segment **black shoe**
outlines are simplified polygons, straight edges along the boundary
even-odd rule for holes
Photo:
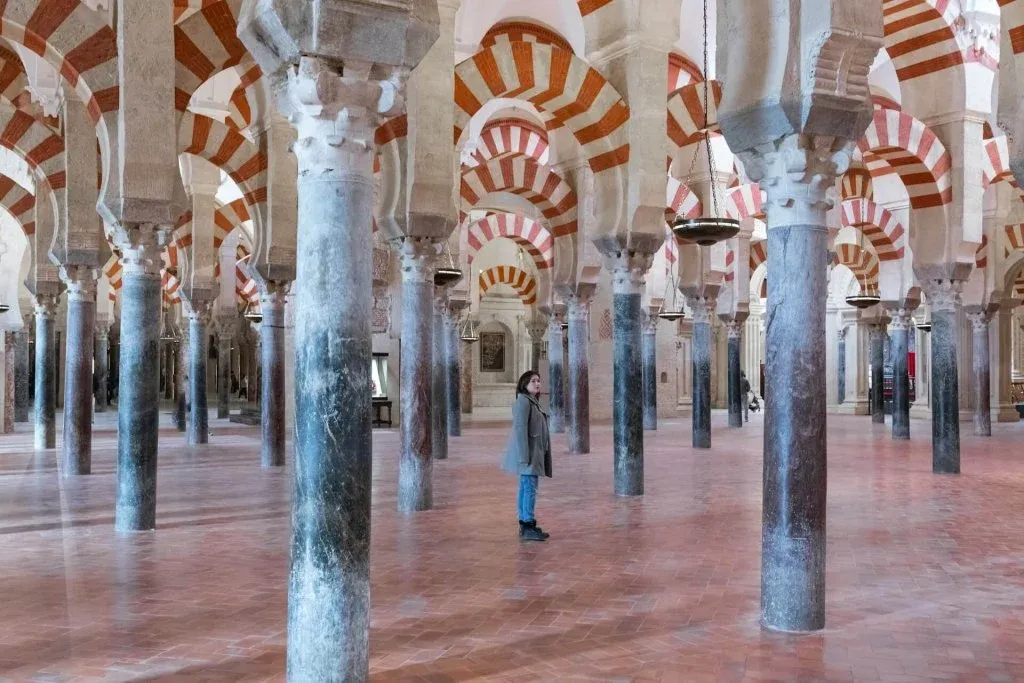
[[[546,541],[549,535],[536,526],[536,522],[524,522],[520,521],[520,539],[526,541]]]

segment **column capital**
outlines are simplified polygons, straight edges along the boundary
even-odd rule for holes
[[[59,304],[60,294],[36,294],[33,298],[34,310],[37,318],[41,317],[46,318],[52,318],[55,314]]]
[[[291,283],[287,281],[267,280],[260,280],[258,284],[260,303],[264,311],[270,308],[279,309],[283,309],[289,292]]]
[[[887,335],[888,320],[873,320],[868,322],[869,330],[869,339],[872,341],[883,341]]]
[[[98,270],[76,267],[69,269],[61,268],[61,276],[67,287],[68,302],[96,302]]]
[[[835,179],[849,168],[855,143],[841,138],[793,133],[738,153],[752,182],[758,182],[767,194],[767,211],[770,218],[769,227],[796,225],[825,226],[825,213],[834,203],[826,197],[827,190],[834,186]]]
[[[194,320],[205,326],[209,324],[212,315],[214,300],[208,299],[193,300],[186,302],[183,298],[183,307],[185,315],[190,321]]]
[[[140,275],[158,278],[163,267],[162,253],[164,248],[170,240],[171,226],[166,226],[151,224],[126,225],[120,232],[121,238],[118,245],[122,251],[122,257],[121,261],[124,275]]]
[[[987,331],[992,317],[992,312],[980,306],[970,306],[965,309],[966,316],[971,322],[973,332],[977,333]]]
[[[434,283],[434,268],[437,256],[438,241],[432,238],[407,236],[392,242],[393,248],[399,253],[400,261],[400,267],[403,282],[410,283]]]
[[[645,251],[627,250],[607,252],[604,256],[605,266],[612,275],[613,293],[618,294],[639,294],[643,291],[645,277],[653,261],[653,255]]]
[[[686,299],[687,305],[693,313],[693,324],[710,324],[714,316],[717,301],[716,297],[704,295],[699,295],[687,294]]]
[[[887,312],[891,319],[891,325],[894,331],[908,331],[914,326],[913,319],[913,310],[908,308],[895,308],[887,309]]]
[[[955,312],[960,302],[960,295],[964,283],[962,279],[930,278],[921,281],[921,285],[932,312]]]
[[[746,322],[737,320],[726,320],[725,324],[727,331],[728,339],[741,339],[743,331]]]
[[[849,327],[843,325],[838,328],[837,332],[837,336],[840,341],[844,341],[847,334]]]
[[[527,324],[527,329],[533,342],[539,342],[543,341],[546,332],[548,328],[547,322],[541,323],[536,323],[532,322]]]

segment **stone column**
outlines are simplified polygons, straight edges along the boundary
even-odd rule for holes
[[[657,430],[658,422],[657,387],[658,382],[657,369],[657,326],[659,319],[656,314],[648,312],[644,322],[642,337],[643,413],[643,430]]]
[[[884,405],[884,343],[886,334],[885,323],[875,322],[870,327],[871,402],[872,422],[876,424],[884,424],[885,420]]]
[[[67,476],[91,474],[92,419],[93,399],[93,366],[96,305],[96,273],[70,273],[64,268],[67,287],[67,338],[65,372],[63,439],[63,460],[62,475]]]
[[[95,330],[94,347],[94,393],[95,413],[105,413],[109,405],[108,394],[109,370],[109,342],[110,326],[109,322],[97,322]]]
[[[932,328],[930,337],[931,389],[933,472],[937,474],[960,474],[959,391],[957,360],[957,318],[962,280],[952,279],[932,279],[918,276],[930,305]]]
[[[589,315],[592,292],[567,296],[568,344],[568,377],[569,451],[575,454],[585,454],[590,452],[589,405],[589,362],[588,358],[589,334]]]
[[[531,338],[531,371],[540,373],[540,361],[542,353],[544,336],[546,329],[546,325],[542,324],[528,324],[528,332]]]
[[[247,395],[247,399],[248,403],[253,404],[257,403],[259,396],[260,373],[259,368],[259,362],[261,355],[260,345],[258,337],[254,338],[254,334],[250,334],[250,340],[247,357],[248,363],[248,375],[249,379]]]
[[[565,428],[564,410],[565,396],[563,389],[563,375],[564,371],[563,358],[563,330],[560,317],[553,314],[548,323],[548,387],[550,392],[549,411],[549,428],[552,433],[565,433]]]
[[[846,336],[848,328],[844,325],[839,328],[838,333],[837,367],[838,377],[838,404],[842,404],[845,402],[846,390]]]
[[[174,396],[175,374],[175,356],[172,342],[161,340],[160,347],[161,364],[162,368],[163,396],[164,400],[172,400]]]
[[[16,335],[15,402],[15,411],[14,416],[15,422],[23,423],[29,421],[30,396],[29,387],[30,356],[29,351],[29,325],[27,321],[25,325]]]
[[[261,337],[262,382],[261,399],[262,455],[261,464],[263,469],[285,466],[286,434],[285,322],[286,283],[268,282],[262,285],[260,295],[262,318],[260,331]]]
[[[447,315],[448,301],[447,288],[435,286],[433,319],[432,390],[434,410],[432,412],[432,453],[435,460],[448,459],[447,369],[446,364],[445,319]]]
[[[748,399],[743,395],[741,375],[740,350],[744,321],[730,320],[726,322],[728,337],[728,395],[729,427],[743,427],[743,401]]]
[[[175,371],[175,395],[176,399],[175,410],[175,424],[179,432],[186,432],[190,409],[188,396],[189,392],[188,367],[189,341],[188,326],[183,324],[180,333],[180,338],[175,347],[175,361],[174,365]]]
[[[234,323],[233,318],[222,318],[219,322],[218,347],[218,419],[228,419],[230,415],[231,389],[231,356],[232,334]]]
[[[972,367],[974,375],[974,434],[978,436],[991,436],[991,393],[990,370],[990,330],[991,312],[981,307],[971,307],[966,311],[972,326]]]
[[[444,361],[446,369],[446,403],[448,432],[448,436],[461,436],[461,345],[459,320],[460,313],[469,303],[461,301],[450,301],[444,320],[444,334],[445,348]]]
[[[910,309],[896,309],[891,314],[891,329],[893,364],[892,432],[892,438],[896,440],[908,440],[910,436],[910,406],[909,391],[910,387],[908,366],[909,336],[914,328]]]
[[[473,410],[473,343],[463,342],[460,347],[461,377],[461,409],[464,414],[472,414]]]
[[[189,335],[188,354],[188,399],[189,409],[187,423],[187,437],[189,445],[199,445],[209,443],[207,389],[208,329],[211,311],[211,303],[207,301],[193,301],[189,307],[188,314]]]
[[[692,343],[692,447],[706,449],[711,447],[711,371],[712,337],[711,323],[715,307],[715,298],[701,296],[687,296],[687,303],[693,314]]]
[[[4,375],[3,400],[4,404],[3,409],[4,418],[0,432],[7,434],[13,433],[15,420],[15,384],[16,362],[16,333],[12,331],[4,331]]]
[[[432,363],[434,344],[433,340],[434,328],[433,316],[434,284],[433,279],[435,246],[433,241],[409,237],[400,244],[402,280],[402,311],[400,384],[401,390],[400,428],[401,434],[401,449],[399,457],[398,510],[405,513],[432,509],[433,414],[434,410]]]
[[[159,419],[159,383],[155,369],[158,363],[161,298],[161,254],[165,238],[157,231],[143,225],[131,229],[130,242],[122,245],[123,282],[122,286],[118,418],[118,450],[115,527],[120,533],[155,529]]]
[[[605,265],[612,275],[613,297],[613,400],[614,493],[618,496],[638,496],[644,493],[643,392],[643,367],[641,355],[642,299],[645,274],[651,263],[651,257],[642,253],[623,250],[606,254]]]
[[[1020,422],[1020,416],[1016,410],[1012,395],[1012,330],[1014,310],[1018,301],[1012,297],[1004,297],[1000,302],[999,308],[995,314],[993,330],[996,338],[991,349],[995,356],[990,359],[993,369],[992,378],[994,386],[993,395],[996,401],[995,418],[998,422]]]
[[[37,295],[35,309],[36,317],[35,374],[34,409],[35,431],[34,445],[37,450],[55,448],[56,444],[56,354],[54,350],[54,316],[58,305],[59,295]]]

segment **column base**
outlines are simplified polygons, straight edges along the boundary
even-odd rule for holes
[[[870,406],[868,400],[860,400],[856,401],[847,401],[836,406],[836,414],[851,415],[866,416],[870,414]]]
[[[912,405],[910,411],[910,415],[912,419],[916,419],[931,420],[932,416],[930,405],[920,405],[922,406]]]
[[[1022,419],[1014,404],[1001,404],[992,410],[992,418],[994,422],[1007,423],[1019,422]]]

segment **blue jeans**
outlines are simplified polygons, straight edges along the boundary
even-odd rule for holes
[[[525,522],[535,522],[534,512],[539,478],[537,475],[520,475],[519,491],[518,496],[518,516],[520,521]]]

